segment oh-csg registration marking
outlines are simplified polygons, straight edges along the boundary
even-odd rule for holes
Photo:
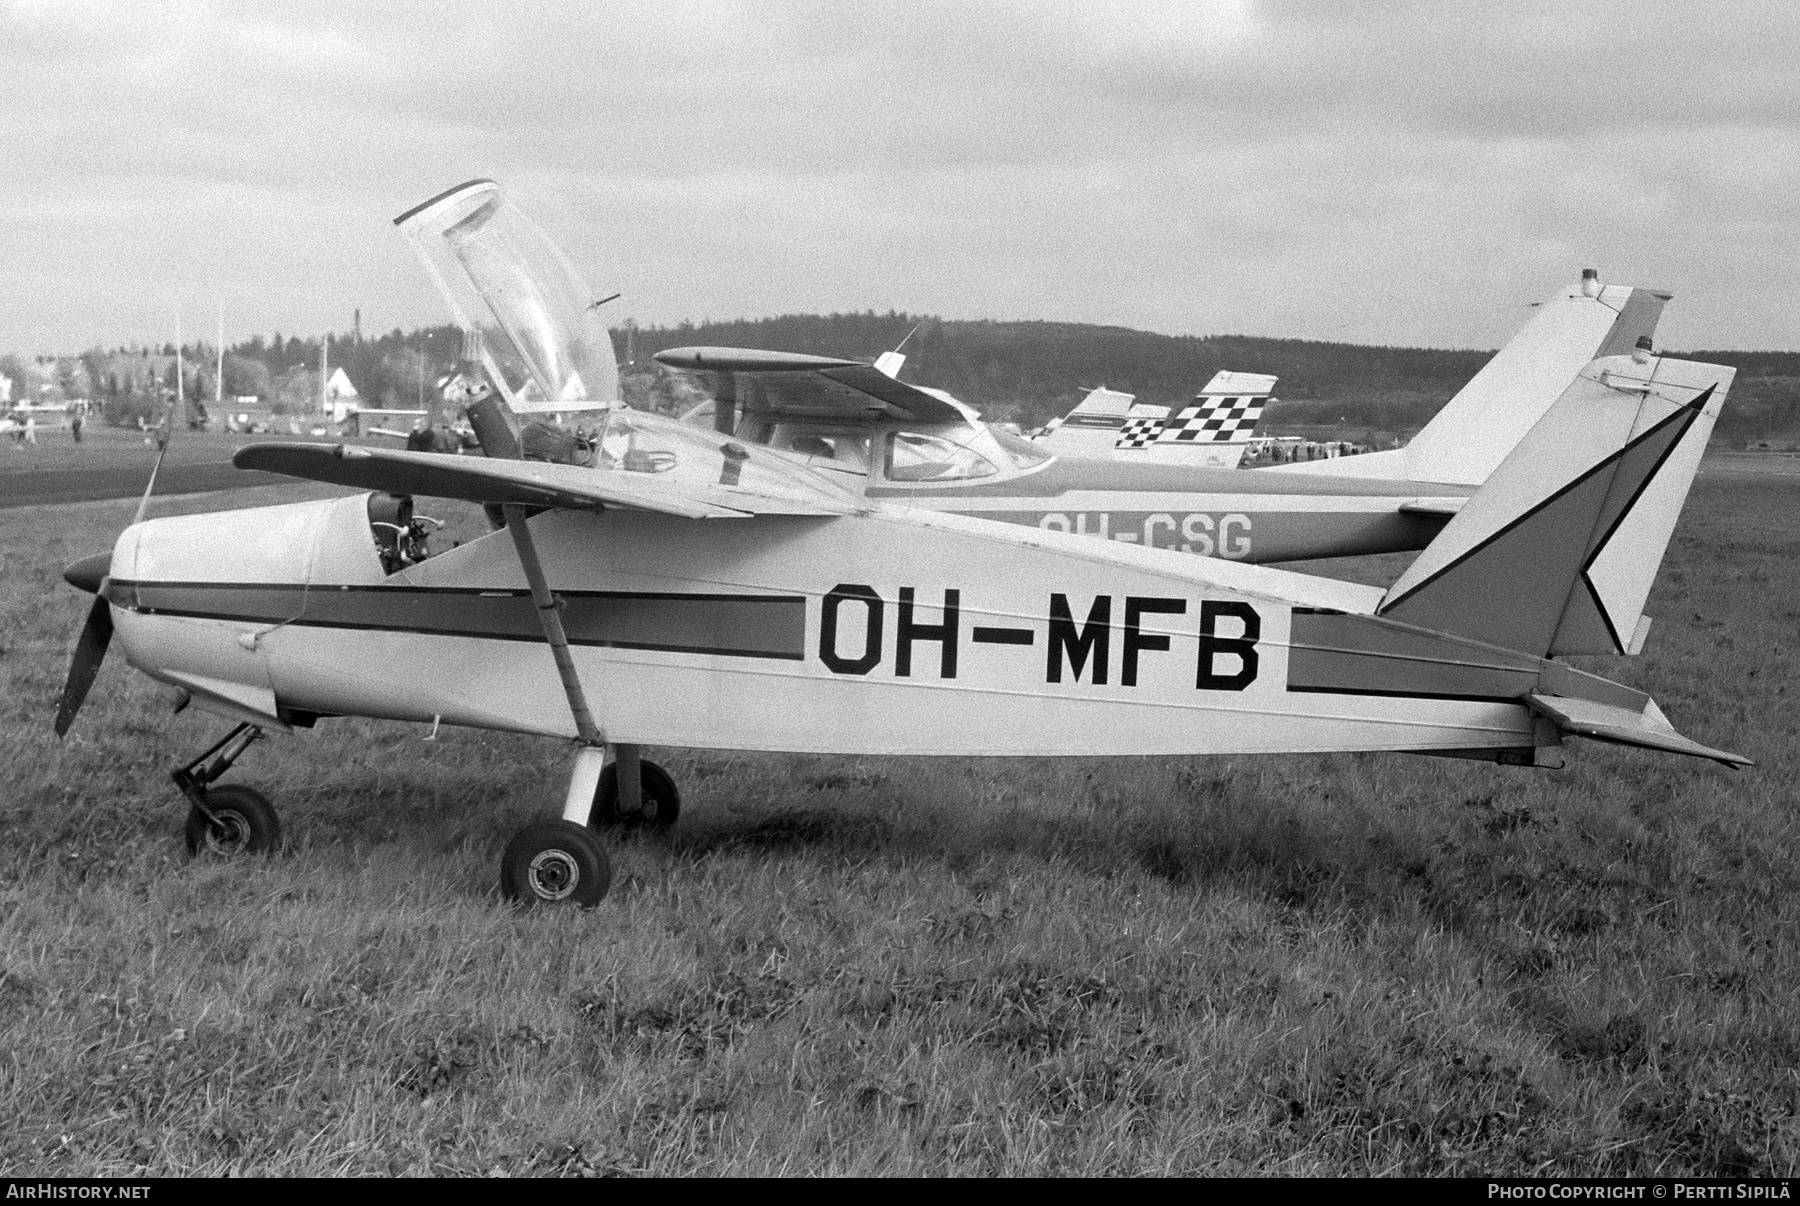
[[[1202,600],[1190,611],[1190,600],[1179,597],[1095,594],[1083,609],[1063,593],[1050,593],[1042,622],[1029,626],[962,624],[960,589],[943,590],[939,622],[929,623],[918,620],[916,588],[900,587],[892,603],[870,585],[840,583],[823,597],[817,654],[826,668],[839,675],[868,675],[890,657],[895,677],[914,677],[917,659],[928,673],[933,660],[938,679],[955,680],[963,643],[1041,648],[1045,683],[1085,682],[1103,686],[1115,680],[1122,687],[1137,687],[1143,656],[1171,650],[1169,631],[1145,631],[1144,617],[1196,615],[1195,687],[1199,690],[1241,691],[1257,679],[1262,618],[1250,604],[1235,600]],[[894,617],[894,640],[885,638],[890,610]],[[850,632],[861,620],[861,640]],[[927,646],[922,658],[915,647]]]

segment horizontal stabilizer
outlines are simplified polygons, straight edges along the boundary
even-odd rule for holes
[[[1550,720],[1567,733],[1620,744],[1631,745],[1709,759],[1733,768],[1753,766],[1753,761],[1740,755],[1705,746],[1680,735],[1667,721],[1653,702],[1645,705],[1644,711],[1583,699],[1532,693],[1525,698],[1530,709]]]
[[[1089,391],[1071,412],[1072,415],[1110,416],[1121,420],[1132,412],[1135,395],[1120,391],[1112,390],[1102,386]]]
[[[1408,500],[1400,505],[1398,509],[1401,513],[1431,516],[1451,517],[1457,514],[1467,500],[1460,497],[1423,497]]]
[[[1279,378],[1273,375],[1259,374],[1219,370],[1199,392],[1205,395],[1267,395],[1272,393]]]

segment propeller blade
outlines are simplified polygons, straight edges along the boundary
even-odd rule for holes
[[[143,521],[154,487],[157,475],[168,445],[167,433],[165,432],[160,439],[157,453],[149,479],[132,522],[134,525]]]
[[[59,705],[54,727],[58,738],[65,737],[92,686],[114,632],[110,605],[104,594],[97,594],[77,643]]]

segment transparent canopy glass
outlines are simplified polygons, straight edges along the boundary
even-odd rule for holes
[[[617,365],[609,333],[594,307],[594,297],[563,253],[489,180],[460,185],[394,220],[412,242],[461,325],[477,336],[464,355],[481,362],[516,413],[564,412],[610,405],[619,398]]]

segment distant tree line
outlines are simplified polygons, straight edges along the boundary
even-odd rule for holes
[[[900,346],[908,358],[902,379],[948,390],[993,418],[1036,427],[1068,411],[1087,390],[1102,385],[1134,394],[1142,402],[1167,405],[1188,399],[1219,369],[1278,375],[1280,382],[1265,421],[1272,427],[1352,428],[1404,437],[1423,425],[1493,354],[1487,351],[1392,347],[1233,335],[1169,336],[1111,326],[1058,322],[948,321],[931,316],[873,310],[653,326],[628,325],[612,332],[629,402],[668,407],[679,401],[656,376],[655,352],[684,345],[741,346],[865,360]],[[449,325],[369,336],[329,335],[329,370],[343,369],[366,405],[403,409],[434,402],[436,381],[453,370],[462,355],[461,331]],[[126,424],[157,417],[175,392],[175,346],[92,349],[78,357],[55,359],[56,385],[66,397],[95,397],[107,421]],[[1717,430],[1722,438],[1742,440],[1800,436],[1800,352],[1700,351],[1681,355],[1736,366],[1740,374]],[[255,397],[279,412],[308,412],[320,396],[320,354],[325,338],[272,333],[230,345],[223,359],[223,394]],[[197,343],[183,348],[182,395],[209,405],[219,385],[217,348]],[[0,361],[0,371],[21,378],[29,368],[13,356]]]
[[[946,389],[992,418],[1035,427],[1067,412],[1089,388],[1102,385],[1134,394],[1142,402],[1167,405],[1192,397],[1219,369],[1271,374],[1281,378],[1264,423],[1276,428],[1347,428],[1404,439],[1417,430],[1491,358],[1492,351],[1393,347],[1235,335],[1169,336],[1118,327],[1056,322],[949,321],[908,313],[868,311],[633,328],[630,343],[639,371],[647,370],[654,352],[683,345],[743,346],[867,360],[906,341],[903,380]],[[1739,376],[1716,431],[1723,439],[1800,438],[1800,352],[1696,351],[1673,354],[1738,367]],[[625,340],[622,331],[614,334],[624,364]]]

